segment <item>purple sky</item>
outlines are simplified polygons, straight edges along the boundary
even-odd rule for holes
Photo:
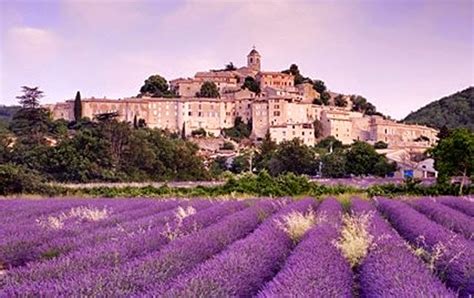
[[[381,112],[400,118],[433,100],[474,85],[474,17],[473,0],[390,1],[352,1],[346,0],[332,1],[231,1],[227,0],[215,1],[131,1],[125,0],[103,1],[98,0],[28,1],[0,0],[0,104],[14,104],[21,85],[40,86],[46,95],[42,102],[56,102],[74,97],[76,91],[80,90],[83,96],[116,98],[136,95],[145,78],[157,72],[168,79],[193,76],[196,71],[222,67],[230,61],[239,66],[244,64],[248,52],[254,44],[262,55],[262,67],[266,70],[282,70],[296,62],[304,75],[324,80],[331,91],[349,94],[361,94],[374,103]]]

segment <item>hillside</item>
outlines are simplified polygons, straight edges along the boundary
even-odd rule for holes
[[[0,105],[0,119],[5,121],[9,121],[18,110],[21,107],[19,106],[8,106]]]
[[[416,111],[409,114],[403,121],[409,123],[414,123],[426,125],[440,129],[444,125],[451,129],[455,128],[464,127],[474,131],[474,87],[469,87],[469,88],[451,95],[444,97],[425,106]]]

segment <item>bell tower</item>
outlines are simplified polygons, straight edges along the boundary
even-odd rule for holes
[[[252,69],[256,71],[260,71],[261,65],[261,57],[259,53],[255,48],[255,46],[253,46],[253,48],[247,56],[247,66]]]

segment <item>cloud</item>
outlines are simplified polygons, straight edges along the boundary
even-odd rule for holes
[[[16,61],[14,62],[41,64],[46,63],[56,56],[61,46],[60,39],[51,31],[39,28],[27,27],[21,26],[23,27],[13,27],[9,29],[6,36],[6,40],[4,48],[5,61]]]

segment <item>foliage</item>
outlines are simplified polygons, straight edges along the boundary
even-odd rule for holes
[[[379,141],[375,143],[374,146],[375,149],[384,149],[388,148],[388,144],[382,141]]]
[[[248,123],[244,123],[241,117],[237,116],[234,121],[234,126],[230,128],[223,129],[224,135],[238,142],[239,141],[250,136],[252,127],[252,123],[251,119]]]
[[[259,171],[270,168],[269,167],[269,163],[278,147],[278,146],[275,141],[272,140],[269,132],[267,132],[264,138],[260,144],[257,150],[257,154],[255,156],[254,160],[255,168]]]
[[[235,150],[235,147],[233,143],[232,142],[224,141],[222,148],[224,150]]]
[[[314,136],[316,139],[320,138],[323,134],[323,126],[321,121],[317,119],[313,122],[314,132]]]
[[[42,192],[42,186],[43,182],[38,173],[32,172],[27,170],[21,166],[16,165],[9,163],[4,164],[0,164],[0,195],[4,195],[20,193],[37,193]]]
[[[322,80],[314,80],[313,85],[313,89],[319,93],[320,94],[321,94],[327,91],[327,88],[325,84]]]
[[[449,129],[462,128],[467,128],[474,132],[474,87],[469,87],[469,88],[451,95],[444,97],[439,100],[433,102],[406,116],[403,122],[421,124],[440,129],[444,126]]]
[[[144,81],[144,85],[140,88],[140,96],[162,97],[171,96],[173,95],[169,89],[169,86],[167,80],[163,77],[157,74],[151,76],[147,79]]]
[[[435,161],[435,167],[438,172],[438,180],[441,182],[447,182],[449,177],[458,176],[462,176],[463,178],[460,191],[462,192],[462,189],[464,178],[472,176],[474,173],[474,133],[467,129],[456,129],[446,138],[441,140],[431,152],[432,155]]]
[[[297,174],[313,174],[316,168],[314,152],[299,139],[297,138],[291,140],[285,141],[280,144],[269,162],[269,170],[271,174],[276,176],[283,173],[291,172]]]
[[[215,98],[219,97],[219,92],[217,86],[214,82],[208,81],[207,81],[203,83],[200,90],[197,95],[198,97],[211,98]]]
[[[368,115],[382,115],[376,111],[376,107],[372,104],[365,98],[361,96],[357,95],[358,96],[355,95],[351,96],[352,106],[352,111],[360,112],[365,114]]]
[[[346,107],[348,104],[347,100],[345,98],[342,94],[340,94],[335,97],[334,102],[335,106],[340,107]]]
[[[341,141],[336,138],[333,136],[329,136],[319,141],[316,145],[317,148],[322,148],[328,150],[326,151],[331,151],[331,147],[332,149],[333,150],[340,149],[344,147]]]
[[[329,101],[331,97],[329,93],[325,91],[320,94],[320,102],[324,105],[329,105]]]
[[[191,133],[192,136],[195,137],[199,136],[202,137],[206,137],[207,133],[204,128],[198,128],[200,129],[193,130]]]
[[[375,150],[374,147],[367,143],[359,141],[356,141],[347,152],[346,155],[347,164],[346,166],[349,174],[352,174],[357,176],[370,175],[384,176],[394,171],[393,166],[390,165],[384,156],[379,155]]]
[[[74,119],[76,122],[80,120],[82,117],[82,109],[81,96],[79,91],[77,91],[76,96],[74,102]]]
[[[43,96],[43,92],[37,87],[31,88],[23,85],[22,89],[23,95],[17,97],[22,106],[13,117],[10,123],[10,130],[18,136],[24,137],[24,141],[33,142],[43,142],[46,135],[49,129],[49,125],[51,121],[49,111],[40,107],[39,101]]]
[[[6,106],[0,105],[0,122],[2,122],[6,124],[10,122],[13,116],[21,107],[19,106]]]
[[[325,154],[321,157],[322,167],[321,169],[323,177],[341,178],[347,176],[346,161],[346,157],[342,149],[336,149],[333,153]]]
[[[229,62],[229,63],[225,65],[225,70],[228,71],[233,71],[237,69],[232,62]]]
[[[235,157],[232,162],[231,168],[230,170],[234,173],[240,173],[245,172],[250,170],[250,155],[245,153]]]
[[[300,72],[298,66],[295,64],[291,64],[290,68],[286,70],[282,71],[282,73],[294,75],[294,85],[296,85],[309,81],[311,82],[311,79],[308,78],[303,76]]]
[[[261,92],[259,83],[252,77],[248,76],[247,76],[244,81],[242,88],[245,89],[245,88],[257,94],[258,94]]]

